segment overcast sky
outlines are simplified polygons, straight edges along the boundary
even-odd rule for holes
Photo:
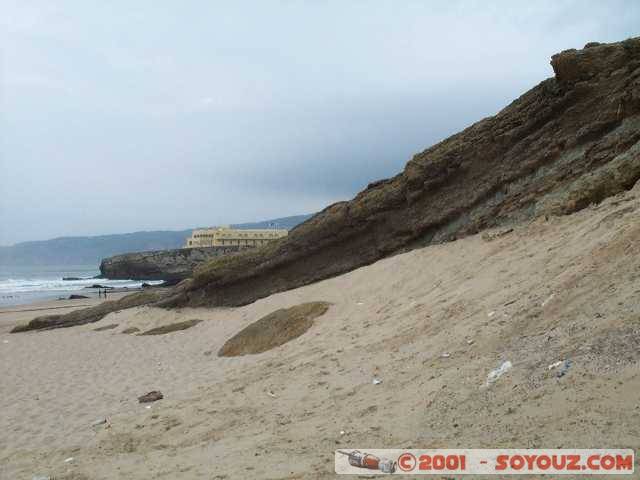
[[[640,1],[628,1],[468,2],[391,0],[387,1],[177,1],[58,1],[0,0],[2,63],[0,73],[0,244],[70,235],[87,235],[244,222],[316,211],[334,201],[348,199],[373,180],[395,175],[414,153],[492,113],[552,74],[548,59],[553,53],[569,48],[580,48],[589,41],[613,42],[640,34]]]

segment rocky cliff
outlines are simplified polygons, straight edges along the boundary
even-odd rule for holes
[[[220,256],[233,254],[240,252],[240,247],[235,246],[213,247],[165,250],[131,253],[116,255],[102,260],[100,266],[101,277],[111,279],[156,280],[164,280],[168,281],[181,280],[191,276],[196,265],[206,262]]]
[[[408,162],[403,172],[393,178],[372,183],[352,200],[331,205],[291,231],[287,238],[259,249],[217,259],[196,268],[193,278],[183,281],[155,305],[166,307],[197,306],[234,306],[249,303],[264,296],[327,278],[373,262],[396,252],[454,239],[491,227],[516,223],[538,216],[570,213],[631,187],[640,177],[640,37],[613,44],[588,44],[583,50],[568,50],[553,56],[550,62],[556,75],[542,82],[492,117],[486,118],[416,155]]]
[[[540,83],[494,116],[485,119],[412,157],[402,173],[393,178],[372,183],[351,201],[334,204],[291,231],[287,239],[260,250],[214,261],[196,269],[193,279],[182,284],[162,305],[167,307],[241,305],[276,292],[293,288],[348,271],[399,251],[458,238],[489,227],[523,221],[535,216],[570,213],[633,186],[640,177],[640,37],[613,44],[588,44],[584,50],[568,50],[553,56],[551,62],[556,76]]]

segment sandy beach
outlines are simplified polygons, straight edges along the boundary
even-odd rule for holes
[[[240,308],[165,310],[143,307],[112,313],[98,323],[69,328],[9,335],[7,328],[37,312],[2,314],[0,338],[0,478],[22,479],[44,474],[59,479],[245,479],[304,479],[333,478],[333,451],[338,448],[516,448],[603,447],[640,448],[640,187],[567,217],[542,218],[509,231],[497,230],[395,256],[335,278],[272,296]],[[265,353],[228,358],[216,356],[222,345],[238,331],[274,310],[311,301],[331,302],[329,310],[303,335]],[[191,319],[204,320],[189,329],[164,335],[146,336],[122,333],[134,327],[140,331]],[[514,367],[487,387],[487,375],[508,360]],[[153,390],[162,391],[164,400],[139,405],[137,397]],[[563,377],[553,365],[565,360],[572,360]]]

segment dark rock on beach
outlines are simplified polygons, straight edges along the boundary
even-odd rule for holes
[[[100,320],[110,313],[116,311],[156,302],[160,300],[163,296],[163,292],[156,290],[148,290],[134,293],[114,301],[106,301],[95,306],[89,308],[77,310],[64,314],[47,315],[35,318],[26,324],[17,326],[12,329],[10,333],[16,333],[34,330],[68,327],[96,322]]]
[[[163,399],[163,394],[159,391],[152,391],[138,398],[139,403],[148,403],[157,401]]]

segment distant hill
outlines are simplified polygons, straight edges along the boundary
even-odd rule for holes
[[[58,265],[98,265],[103,258],[123,253],[180,248],[184,245],[186,238],[190,236],[193,229],[178,231],[146,231],[122,234],[82,237],[61,237],[49,240],[22,242],[12,246],[0,247],[0,265],[5,266]],[[231,225],[236,228],[268,228],[273,227],[291,229],[311,217],[311,214],[274,219],[257,222]]]

